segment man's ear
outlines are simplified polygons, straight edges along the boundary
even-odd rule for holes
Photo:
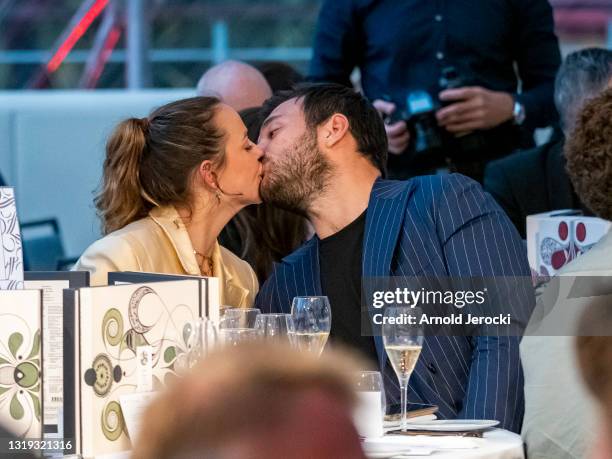
[[[323,146],[330,148],[334,146],[345,137],[349,130],[349,121],[343,114],[335,113],[328,120],[321,125],[319,129],[321,142]]]

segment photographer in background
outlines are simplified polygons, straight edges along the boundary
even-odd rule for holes
[[[445,166],[481,181],[486,161],[505,155],[516,149],[533,146],[533,129],[554,123],[557,117],[553,102],[553,85],[560,58],[551,9],[547,0],[431,1],[324,0],[319,17],[309,78],[315,81],[329,81],[350,85],[350,76],[355,66],[360,68],[362,90],[382,114],[388,117],[386,127],[390,154],[388,164],[390,178],[403,178],[431,172]]]

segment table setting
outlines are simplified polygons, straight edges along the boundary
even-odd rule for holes
[[[423,330],[417,325],[383,325],[381,333],[386,352],[400,384],[401,394],[400,413],[387,414],[385,390],[382,376],[379,371],[360,371],[354,375],[354,390],[358,399],[352,418],[360,436],[362,448],[367,459],[406,459],[423,457],[465,459],[491,458],[502,459],[524,459],[523,443],[519,435],[496,427],[500,421],[472,419],[438,419],[436,406],[408,403],[408,381],[418,360],[424,341]],[[200,319],[190,325],[189,350],[177,360],[177,371],[186,373],[211,350],[219,346],[234,346],[253,340],[272,340],[289,345],[301,351],[320,355],[326,346],[331,327],[331,308],[327,297],[295,297],[290,314],[263,314],[256,308],[226,308],[217,326],[207,319]],[[388,307],[384,314],[389,317],[399,317],[407,312],[404,307]]]

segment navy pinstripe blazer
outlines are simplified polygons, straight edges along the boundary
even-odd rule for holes
[[[518,234],[506,216],[489,195],[485,194],[479,184],[461,175],[454,174],[443,176],[424,176],[405,181],[376,180],[372,190],[366,215],[362,268],[363,276],[529,276],[529,270],[525,252]],[[519,354],[519,337],[436,337],[426,337],[421,355],[409,383],[409,401],[439,405],[439,416],[445,418],[498,419],[503,427],[515,432],[520,432],[524,409],[523,377]],[[256,306],[267,312],[289,312],[293,297],[301,295],[322,295],[318,257],[318,240],[316,236],[277,264],[273,273],[263,286],[256,300]],[[399,389],[396,377],[387,361],[381,337],[374,337],[384,378],[388,401],[395,404],[399,398]],[[532,291],[518,293],[518,301],[530,303]]]

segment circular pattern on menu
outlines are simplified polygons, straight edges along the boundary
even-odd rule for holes
[[[93,361],[92,367],[85,372],[84,379],[87,384],[93,387],[95,394],[101,397],[109,393],[113,382],[113,369],[112,364],[108,356],[104,354],[98,354]]]

